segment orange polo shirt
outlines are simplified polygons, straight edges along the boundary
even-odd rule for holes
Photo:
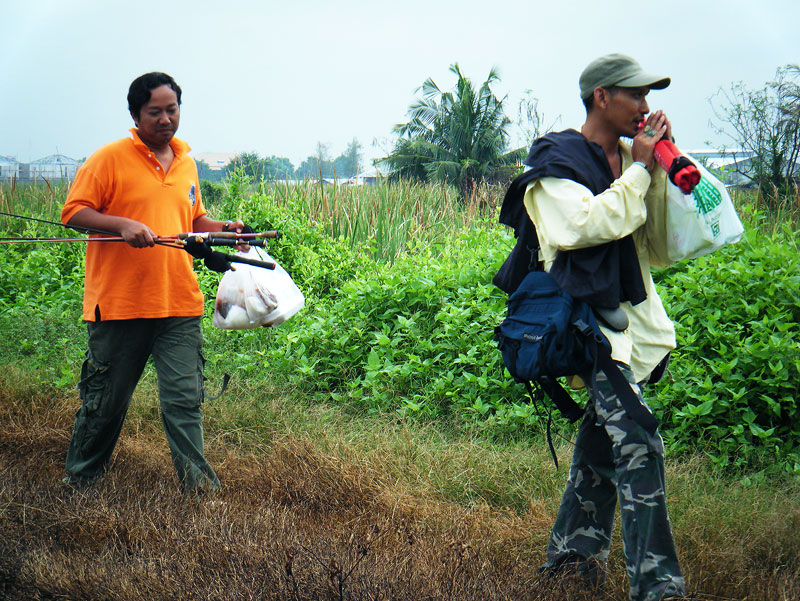
[[[99,149],[80,167],[71,186],[61,214],[62,222],[66,223],[81,209],[88,207],[105,214],[125,217],[147,224],[159,237],[192,231],[192,221],[206,213],[201,200],[197,170],[186,143],[176,138],[169,142],[175,156],[167,174],[150,150],[140,139],[135,128],[130,130],[132,137],[113,142]],[[87,242],[83,318],[87,321],[130,319],[204,315],[204,302],[192,266],[192,257],[183,250],[159,245],[149,248],[134,248],[123,242]]]

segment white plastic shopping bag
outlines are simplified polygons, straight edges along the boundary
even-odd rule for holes
[[[667,207],[666,211],[667,227],[667,249],[670,260],[677,261],[688,258],[694,258],[710,253],[726,244],[730,244],[739,240],[744,231],[729,194],[724,185],[704,167],[695,160],[691,159],[703,175],[700,181],[690,195],[684,195],[677,186],[667,182]]]
[[[219,329],[250,329],[281,324],[299,311],[304,306],[304,296],[286,271],[271,258],[268,253],[257,247],[250,247],[249,251],[236,253],[248,258],[276,263],[275,270],[238,263],[233,264],[234,270],[225,272],[218,287],[212,324]]]

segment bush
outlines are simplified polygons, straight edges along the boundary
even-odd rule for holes
[[[665,305],[676,324],[678,347],[671,365],[673,380],[664,385],[654,405],[664,422],[663,430],[666,444],[673,451],[688,452],[701,447],[717,465],[743,467],[760,463],[783,462],[789,470],[800,473],[800,408],[797,403],[800,389],[800,275],[796,232],[787,227],[767,237],[751,228],[741,242],[689,263],[679,265],[661,274],[659,280]]]
[[[483,229],[469,234],[463,234],[445,256],[437,259],[423,254],[405,257],[390,265],[374,264],[360,276],[345,283],[322,309],[297,321],[286,339],[294,346],[294,353],[281,357],[288,376],[307,389],[368,410],[392,410],[402,414],[430,417],[455,416],[464,408],[504,399],[512,383],[504,376],[502,362],[492,340],[492,330],[504,310],[505,297],[488,282],[508,249],[487,245],[487,238],[497,235]]]
[[[227,191],[226,187],[224,184],[204,179],[199,182],[200,184],[201,198],[205,206],[217,204],[221,202]]]
[[[398,417],[442,421],[450,426],[480,429],[490,436],[528,436],[542,427],[541,419],[521,388],[508,376],[492,338],[493,327],[505,316],[505,296],[489,282],[513,244],[513,237],[490,220],[454,222],[446,236],[437,234],[436,243],[421,230],[392,262],[380,258],[369,235],[359,242],[330,234],[330,225],[320,213],[312,218],[304,208],[306,199],[287,191],[279,201],[262,185],[252,194],[248,180],[232,178],[226,196],[209,208],[221,217],[240,217],[257,229],[278,229],[284,237],[270,243],[269,252],[289,271],[306,296],[306,309],[275,330],[219,331],[204,320],[209,377],[225,372],[243,374],[243,387],[265,378],[280,382],[288,394],[300,391],[311,401],[336,401],[357,412],[391,412]],[[800,414],[797,403],[800,386],[800,278],[797,231],[787,224],[780,228],[749,212],[743,219],[750,226],[742,241],[705,257],[676,265],[655,275],[666,309],[676,324],[678,347],[673,356],[670,375],[647,398],[663,423],[662,432],[669,451],[676,454],[702,450],[722,469],[750,469],[769,465],[800,474]],[[0,360],[6,364],[22,360],[60,384],[71,386],[84,349],[80,322],[84,247],[80,245],[7,245],[0,254],[0,324],[4,332]],[[197,265],[198,275],[211,316],[219,275]],[[62,366],[53,368],[55,351]]]

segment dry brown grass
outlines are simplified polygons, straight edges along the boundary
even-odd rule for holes
[[[483,503],[465,507],[399,476],[385,477],[389,444],[372,453],[358,453],[358,441],[342,445],[321,444],[315,434],[293,434],[255,450],[209,443],[209,455],[225,485],[219,494],[201,500],[179,494],[162,434],[155,428],[125,429],[110,474],[83,493],[59,485],[76,400],[32,388],[14,392],[0,388],[0,599],[109,599],[154,601],[170,599],[521,599],[624,599],[626,583],[617,539],[606,590],[600,596],[576,592],[566,583],[540,582],[537,574],[557,498],[533,500],[526,512],[514,512]],[[781,601],[800,598],[797,540],[800,513],[797,507],[741,507],[742,519],[757,521],[748,527],[738,519],[728,520],[725,532],[709,515],[716,512],[713,493],[696,490],[694,479],[702,480],[700,465],[672,475],[677,483],[677,539],[691,584],[711,593],[703,598]],[[760,570],[747,562],[763,559]],[[763,521],[782,516],[782,524]],[[731,496],[732,505],[744,497]]]

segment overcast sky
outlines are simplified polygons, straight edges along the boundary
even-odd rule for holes
[[[393,125],[406,121],[406,113],[424,79],[431,76],[442,89],[452,89],[454,77],[447,69],[455,61],[478,86],[494,65],[502,78],[494,88],[499,97],[507,96],[507,113],[515,119],[520,98],[530,89],[548,123],[560,117],[557,129],[579,126],[585,113],[578,97],[578,76],[587,63],[600,55],[617,51],[635,56],[647,71],[672,77],[672,86],[649,96],[650,107],[667,111],[679,146],[689,149],[723,141],[708,123],[712,113],[708,100],[718,89],[739,80],[754,88],[763,86],[781,65],[800,62],[800,3],[795,0],[763,0],[628,2],[619,0],[503,1],[372,0],[308,1],[202,0],[147,3],[106,0],[0,0],[0,153],[26,161],[57,153],[81,159],[106,142],[125,136],[132,123],[125,104],[128,86],[137,75],[156,70],[172,74],[184,91],[179,135],[197,152],[252,152],[289,157],[295,166],[315,151],[318,141],[328,145],[332,157],[342,153],[351,139],[359,139],[366,159],[384,155],[391,142]]]

